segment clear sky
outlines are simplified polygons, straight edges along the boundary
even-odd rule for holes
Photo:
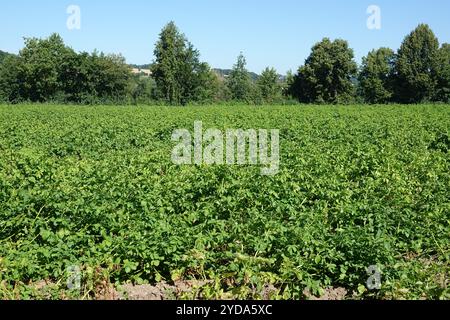
[[[315,0],[311,1],[301,0],[69,0],[0,0],[0,50],[17,53],[23,45],[23,37],[45,37],[54,32],[60,33],[68,45],[78,51],[91,51],[95,49],[109,53],[122,53],[129,63],[143,64],[153,61],[153,48],[162,27],[172,19],[200,52],[202,59],[213,67],[230,68],[241,50],[248,60],[248,69],[259,73],[265,66],[273,66],[281,73],[298,68],[309,54],[312,45],[325,37],[347,39],[354,50],[357,62],[372,49],[385,46],[397,49],[404,37],[421,22],[429,24],[441,42],[450,42],[450,0]],[[81,30],[68,30],[66,23],[69,16],[66,11],[69,5],[78,5],[81,10]],[[372,4],[381,8],[381,30],[371,30],[367,28],[367,9]]]

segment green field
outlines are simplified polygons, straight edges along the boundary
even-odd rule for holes
[[[105,290],[128,282],[138,284],[198,280],[203,286],[179,298],[266,298],[268,288],[272,299],[304,299],[306,290],[319,297],[331,288],[345,288],[348,298],[417,299],[449,299],[450,207],[450,106],[320,106],[250,107],[246,106],[186,107],[120,107],[34,106],[0,106],[0,299],[24,298],[98,298]],[[280,129],[280,170],[276,176],[262,176],[258,166],[177,166],[171,162],[172,131],[181,127],[192,131],[196,120],[202,120],[204,128]],[[375,264],[381,272],[381,290],[369,290],[366,283],[369,276],[366,269]],[[70,266],[77,266],[82,273],[80,289],[68,290],[66,283]]]

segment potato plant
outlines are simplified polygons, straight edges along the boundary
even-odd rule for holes
[[[407,106],[286,106],[254,107],[245,106],[173,107],[89,107],[16,105],[0,107],[0,299],[7,299],[88,299],[95,298],[100,286],[118,287],[126,283],[137,284],[197,280],[205,282],[194,298],[264,298],[264,288],[272,286],[271,299],[306,299],[305,291],[320,297],[328,288],[345,288],[349,299],[448,299],[450,220],[450,109],[449,105]],[[202,121],[207,128],[280,129],[280,172],[273,176],[261,176],[259,166],[239,166],[175,165],[171,162],[172,130],[193,127],[194,121]],[[371,290],[367,288],[368,266],[377,266],[381,273],[381,289]],[[81,272],[80,287],[75,290],[67,288],[67,269],[76,265]]]

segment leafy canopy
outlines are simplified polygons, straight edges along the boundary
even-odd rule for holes
[[[395,60],[395,53],[390,48],[379,48],[381,49],[371,51],[363,60],[359,77],[359,92],[365,102],[372,103],[386,103],[390,101],[393,95],[392,79]]]
[[[418,103],[431,100],[434,96],[437,84],[437,74],[439,62],[439,44],[438,40],[429,26],[425,24],[421,24],[405,38],[398,52],[396,67],[397,82],[396,95],[397,101],[404,103]]]
[[[354,60],[354,55],[353,50],[349,48],[347,41],[340,39],[333,41],[325,37],[321,42],[317,43],[312,49],[311,55],[307,58],[304,66],[300,67],[292,90],[301,102],[312,103],[342,103],[350,101],[354,94],[354,86],[352,80],[357,76],[357,66]]]
[[[275,69],[267,67],[262,73],[260,77],[258,78],[257,82],[257,86],[260,94],[263,101],[267,103],[272,103],[281,97],[281,87],[279,81],[279,77]]]

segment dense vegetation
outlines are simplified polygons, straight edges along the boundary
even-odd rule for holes
[[[18,56],[8,56],[0,66],[0,97],[9,102],[19,102],[23,101],[40,102],[58,101],[65,102],[82,103],[111,102],[122,101],[129,83],[130,71],[123,57],[114,55],[106,55],[95,52],[91,54],[85,53],[77,53],[65,45],[61,37],[55,34],[46,39],[39,39],[31,38],[25,40],[25,48],[21,50]]]
[[[5,59],[9,56],[10,56],[12,55],[6,52],[4,52],[0,50],[0,63],[2,63],[4,59]]]
[[[327,287],[345,287],[350,298],[448,298],[450,185],[449,150],[450,107],[446,105],[422,106],[276,107],[151,107],[153,108],[40,106],[0,106],[0,298],[40,298],[94,297],[100,288],[129,281],[140,283],[189,279],[212,280],[196,292],[203,298],[236,297],[240,298],[259,297],[264,286],[273,285],[272,297],[304,298],[304,288],[317,295]],[[279,128],[281,132],[281,165],[279,174],[272,177],[262,176],[257,166],[176,166],[171,163],[171,134],[175,128],[192,128],[195,120],[202,120],[207,128]],[[365,287],[367,278],[366,267],[377,264],[382,270],[382,289],[369,292]],[[69,291],[66,286],[67,266],[78,265],[83,273],[81,291]],[[47,286],[38,285],[45,279]]]
[[[280,77],[274,69],[267,67],[259,77],[246,70],[246,60],[241,52],[233,69],[226,72],[211,69],[207,63],[200,61],[200,54],[172,22],[163,28],[154,51],[155,61],[149,67],[153,73],[151,78],[131,75],[131,69],[120,55],[77,53],[65,45],[59,35],[53,35],[46,39],[26,39],[24,49],[16,56],[0,54],[0,101],[12,103],[25,102],[51,102],[91,104],[106,103],[135,104],[165,104],[176,105],[237,102],[249,104],[291,104],[295,102],[323,104],[362,103],[403,103],[450,102],[450,45],[445,43],[441,46],[429,26],[421,24],[405,38],[398,52],[383,48],[371,51],[363,60],[359,68],[354,59],[354,54],[346,40],[338,39],[333,41],[326,38],[314,45],[311,53],[296,74]]]

